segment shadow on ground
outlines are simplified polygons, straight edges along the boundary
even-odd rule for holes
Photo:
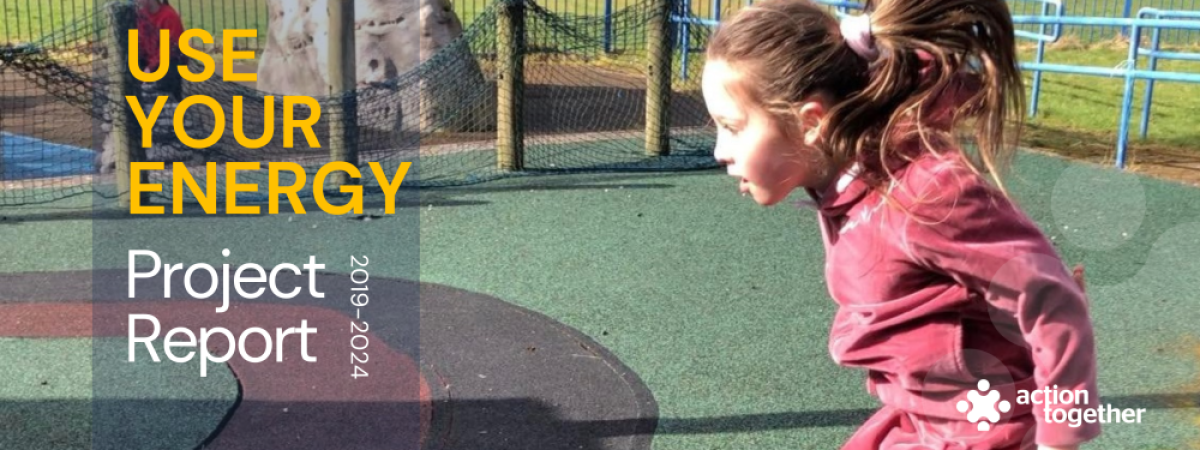
[[[256,435],[222,440],[220,428],[203,441],[205,450],[255,449],[293,439],[297,450],[334,448],[359,449],[467,450],[484,448],[497,450],[556,449],[604,450],[613,449],[649,449],[653,435],[735,433],[819,427],[857,427],[875,411],[868,409],[851,409],[736,415],[699,418],[572,420],[548,403],[529,398],[491,400],[457,399],[434,401],[434,417],[424,446],[417,446],[418,436],[397,431],[408,427],[388,431],[357,429],[353,419],[321,412],[354,410],[363,417],[385,416],[399,410],[419,407],[414,404],[372,404],[342,405],[306,402],[289,403],[241,401],[237,408],[277,410],[286,408],[297,413],[292,425],[273,424]],[[161,426],[131,433],[129,418],[163,417],[173,421],[183,420],[187,411],[210,406],[203,400],[103,400],[94,402],[78,401],[0,401],[0,418],[21,414],[21,420],[6,421],[5,432],[0,434],[0,448],[36,448],[48,445],[63,449],[112,449],[135,450],[157,448],[159,443],[172,438],[166,421],[150,421]],[[1103,399],[1103,403],[1119,408],[1168,409],[1200,400],[1200,392],[1119,396]],[[61,423],[66,417],[78,422],[75,429],[44,427],[37,424]]]

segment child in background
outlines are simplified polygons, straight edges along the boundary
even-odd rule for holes
[[[841,365],[867,369],[867,388],[884,406],[849,438],[842,450],[979,450],[1072,449],[1100,435],[1098,423],[1057,423],[1043,405],[1018,405],[1016,392],[1052,389],[1088,392],[1085,403],[1049,405],[1050,410],[1098,407],[1094,338],[1080,271],[1072,275],[1035,223],[1008,199],[1000,174],[1015,150],[1010,112],[1019,129],[1024,92],[1016,56],[1013,24],[1004,0],[876,0],[867,3],[864,14],[839,20],[808,0],[763,0],[745,8],[717,28],[708,47],[702,94],[719,130],[715,156],[739,182],[740,191],[762,205],[773,205],[802,189],[815,205],[825,246],[827,287],[838,307],[828,344],[833,359]],[[1012,406],[998,421],[968,419],[964,406],[982,378]],[[970,124],[975,150],[968,153],[955,138],[956,130]]]
[[[186,63],[177,41],[185,30],[180,16],[167,0],[137,0],[138,11],[137,18],[139,53],[139,67],[146,73],[153,73],[163,64],[169,65],[165,76],[154,85],[155,90],[171,95],[177,101],[182,101],[182,78],[177,66]],[[162,44],[169,46],[170,61],[160,61]],[[160,42],[160,30],[169,30],[170,42]]]

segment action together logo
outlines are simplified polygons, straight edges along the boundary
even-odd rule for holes
[[[1117,408],[1110,405],[1100,405],[1094,408],[1090,407],[1089,392],[1085,390],[1060,390],[1055,386],[1033,391],[1018,390],[1015,400],[1018,405],[1039,405],[1043,408],[1033,408],[1032,413],[1041,415],[1045,423],[1066,423],[1071,427],[1078,427],[1086,423],[1141,423],[1144,408]],[[968,391],[967,400],[961,400],[955,405],[958,411],[965,414],[971,423],[977,423],[978,431],[988,431],[993,424],[1000,422],[1001,418],[1000,413],[1012,410],[1013,404],[1007,400],[1002,400],[999,392],[991,390],[991,384],[987,379],[980,379],[977,384],[978,390]],[[1065,405],[1058,408],[1054,405]]]

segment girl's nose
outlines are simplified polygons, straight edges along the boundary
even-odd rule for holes
[[[733,163],[733,156],[727,145],[722,145],[719,139],[714,150],[714,157],[719,165],[728,165]]]

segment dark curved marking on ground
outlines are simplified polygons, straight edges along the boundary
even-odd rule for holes
[[[292,448],[299,442],[306,448],[417,448],[420,436],[429,423],[430,389],[412,359],[381,344],[370,349],[369,370],[376,375],[354,379],[349,377],[346,346],[350,336],[349,322],[345,316],[324,308],[265,304],[242,304],[224,314],[216,314],[211,303],[192,301],[157,302],[21,304],[15,303],[0,305],[0,314],[12,320],[0,325],[0,335],[22,337],[117,337],[129,335],[129,314],[151,314],[160,321],[160,339],[170,329],[183,325],[198,335],[201,328],[225,327],[237,337],[247,328],[260,327],[273,334],[277,326],[284,329],[299,326],[302,320],[319,331],[308,339],[308,354],[317,358],[316,364],[301,361],[299,336],[284,337],[284,362],[276,363],[273,350],[268,360],[254,364],[235,356],[227,363],[240,383],[241,397],[219,433],[214,434],[203,448],[224,450]],[[216,336],[209,346],[211,354],[223,355],[230,349],[222,336]],[[246,352],[251,355],[264,354],[264,341],[257,337],[247,340]],[[153,331],[149,322],[137,321],[137,336],[149,336]],[[171,364],[160,346],[155,348],[162,362]],[[137,346],[138,359],[149,358],[143,347]],[[199,364],[196,357],[186,364],[196,368],[199,377]],[[189,349],[179,349],[175,355],[183,355]],[[210,363],[210,372],[219,366]]]
[[[128,285],[123,271],[0,274],[0,313],[11,319],[0,325],[0,335],[30,335],[35,328],[54,335],[87,336],[95,330],[125,337],[127,313],[154,311],[162,324],[161,335],[177,324],[234,328],[233,321],[266,329],[299,326],[301,318],[328,322],[328,348],[309,346],[319,363],[307,364],[298,361],[298,348],[285,347],[285,363],[248,364],[236,357],[229,361],[245,392],[233,416],[205,448],[390,449],[410,447],[385,443],[371,436],[385,435],[410,443],[421,399],[429,399],[428,424],[424,448],[429,450],[528,449],[648,450],[657,424],[657,406],[649,390],[632,370],[587,336],[545,316],[495,298],[440,285],[370,277],[371,303],[361,310],[362,319],[370,324],[371,343],[367,350],[373,364],[379,338],[399,356],[389,371],[396,374],[375,392],[358,390],[359,381],[375,378],[376,367],[369,378],[352,379],[349,341],[355,309],[349,302],[351,282],[346,274],[318,274],[317,286],[327,297],[314,299],[306,292],[291,300],[246,300],[231,289],[230,311],[215,313],[220,300],[164,300],[162,285],[139,279],[137,300],[124,299]],[[259,375],[269,371],[284,372],[261,388],[292,391],[295,398],[262,398],[253,393],[243,374]],[[282,272],[280,288],[306,287],[308,279]],[[244,425],[250,433],[236,441],[224,437],[232,427]],[[178,272],[170,288],[173,294],[186,292]],[[334,372],[308,381],[316,366],[326,367]],[[120,300],[96,300],[89,310],[76,302],[87,298]],[[258,355],[263,345],[255,338],[248,351]],[[198,276],[196,290],[207,290],[206,277]],[[428,380],[418,399],[416,380]],[[421,363],[403,366],[406,354]],[[292,417],[306,410],[315,420]],[[304,439],[285,439],[296,429]],[[302,428],[286,427],[288,423],[308,423]],[[396,388],[408,380],[409,389]],[[380,401],[388,394],[392,403]],[[82,319],[64,320],[78,314]]]

